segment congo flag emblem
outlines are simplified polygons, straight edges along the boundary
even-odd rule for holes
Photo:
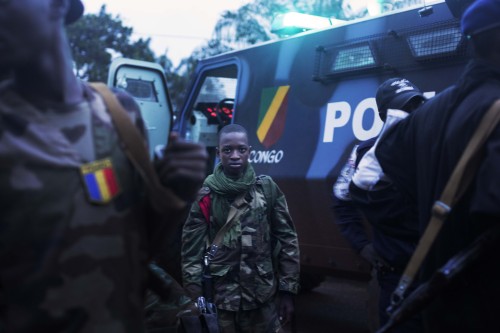
[[[262,91],[259,116],[257,128],[257,136],[260,142],[267,148],[268,148],[277,142],[282,135],[284,130],[288,103],[288,93],[290,86],[280,86],[278,87],[266,88]]]
[[[94,203],[105,204],[109,202],[118,195],[120,191],[115,172],[113,168],[112,162],[110,158],[106,159],[100,160],[85,164],[80,167],[83,182],[85,186],[89,200]]]

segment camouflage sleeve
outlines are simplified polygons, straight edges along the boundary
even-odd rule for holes
[[[277,194],[276,199],[271,218],[271,232],[273,236],[278,242],[279,246],[278,261],[279,290],[291,292],[295,294],[298,293],[299,285],[300,263],[298,239],[294,224],[288,210],[287,202],[284,195],[279,188],[273,181],[273,185],[276,186]]]
[[[201,292],[202,260],[206,244],[206,238],[208,234],[208,224],[203,215],[197,200],[192,205],[191,210],[183,228],[182,239],[182,268],[183,284],[185,289],[189,290],[193,297],[199,296]]]

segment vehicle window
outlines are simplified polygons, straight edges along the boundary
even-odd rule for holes
[[[222,126],[232,122],[234,103],[236,92],[236,78],[219,77],[209,76],[204,81],[194,105],[194,111],[200,111],[207,119],[208,124],[214,124]]]
[[[126,81],[126,85],[125,90],[134,97],[142,101],[154,102],[158,102],[158,98],[154,86],[154,82],[144,80],[127,78]]]
[[[211,173],[216,163],[216,151],[218,131],[225,125],[232,123],[235,107],[235,102],[237,87],[237,72],[238,70],[236,65],[229,65],[209,70],[201,74],[203,78],[196,90],[197,94],[194,98],[194,102],[191,109],[190,120],[187,125],[187,135],[193,142],[202,142],[207,148],[210,158],[210,162],[207,168],[207,173]]]
[[[197,93],[194,97],[190,114],[190,120],[187,125],[187,132],[190,136],[190,139],[196,142],[202,142],[208,147],[215,147],[217,143],[217,133],[223,126],[232,123],[234,112],[235,102],[237,87],[237,65],[227,65],[222,67],[211,69],[201,73],[202,80],[196,89]]]

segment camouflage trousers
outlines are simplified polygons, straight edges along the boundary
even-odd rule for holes
[[[251,310],[229,311],[218,309],[218,317],[221,333],[279,333],[283,332],[278,317],[276,305],[272,300],[259,308]]]

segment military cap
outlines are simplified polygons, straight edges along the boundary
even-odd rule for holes
[[[408,102],[414,98],[418,98],[422,100],[426,100],[421,90],[408,80],[403,78],[391,78],[382,83],[379,87],[376,94],[376,102],[380,117],[384,121],[385,121],[388,109],[403,109]]]
[[[494,28],[500,27],[500,0],[476,0],[467,8],[462,17],[461,26],[463,34],[469,36],[473,36]]]

